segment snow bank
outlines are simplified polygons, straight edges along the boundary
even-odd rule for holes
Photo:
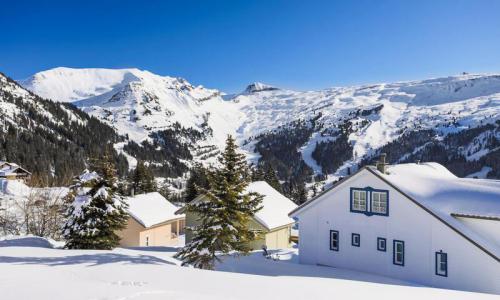
[[[19,180],[14,180],[0,179],[0,193],[1,193],[12,196],[19,197],[25,197],[29,196],[31,190],[23,181]]]
[[[112,251],[92,250],[59,250],[35,247],[6,247],[0,249],[0,283],[2,300],[29,299],[46,300],[128,299],[156,300],[173,299],[191,300],[206,299],[242,299],[246,300],[265,299],[340,299],[344,300],[357,299],[411,300],[416,299],[436,300],[447,299],[468,300],[497,299],[499,296],[422,287],[410,283],[364,273],[335,268],[298,264],[296,250],[281,250],[279,255],[282,260],[276,261],[265,259],[260,252],[244,257],[224,259],[223,263],[216,266],[219,271],[208,271],[178,266],[179,262],[172,257],[177,249],[166,248],[162,251],[148,249],[136,250],[118,248]]]
[[[50,248],[60,248],[64,247],[65,242],[56,241],[49,238],[40,237],[31,235],[21,236],[13,236],[9,235],[9,236],[0,237],[0,247],[27,247]]]

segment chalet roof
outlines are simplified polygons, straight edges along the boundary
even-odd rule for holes
[[[443,166],[437,163],[423,163],[419,164],[409,163],[388,166],[385,175],[372,166],[366,166],[351,176],[337,183],[328,190],[317,197],[310,200],[297,209],[293,210],[289,215],[294,215],[337,187],[364,170],[368,171],[381,179],[412,201],[458,233],[473,243],[498,261],[500,256],[500,246],[482,237],[454,216],[469,215],[480,216],[494,221],[500,217],[500,180],[461,178],[454,175]]]
[[[373,168],[374,171],[422,204],[437,213],[448,216],[452,214],[477,215],[488,217],[500,217],[500,180],[460,178],[453,174],[443,166],[437,163],[429,163],[415,164],[411,163],[409,164],[401,164],[388,167],[387,174],[383,174]]]
[[[0,161],[0,176],[6,176],[14,174],[22,173],[31,174],[30,172],[25,169],[14,163],[4,162],[6,161]]]
[[[270,230],[296,222],[288,216],[288,212],[289,212],[298,206],[296,204],[273,188],[266,181],[256,181],[258,182],[253,182],[247,187],[246,191],[251,192],[256,192],[264,196],[262,202],[263,208],[254,215],[255,219]]]
[[[153,193],[140,194],[133,197],[128,197],[124,200],[129,204],[128,212],[133,218],[145,227],[149,227],[163,223],[171,220],[178,219],[185,216],[174,214],[178,208],[157,192],[151,192]]]
[[[288,212],[289,212],[297,207],[297,205],[289,199],[277,191],[266,182],[264,181],[251,182],[244,192],[255,192],[264,196],[262,202],[262,209],[257,212],[254,216],[254,219],[268,230],[272,230],[284,226],[294,223],[296,221],[288,216]],[[175,213],[185,213],[185,208],[181,208]],[[198,197],[192,201],[200,201],[203,197],[203,195]]]

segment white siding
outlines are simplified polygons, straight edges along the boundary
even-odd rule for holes
[[[457,217],[458,221],[459,220],[475,231],[484,238],[489,240],[498,245],[500,245],[500,220],[490,220],[473,218],[465,217]]]
[[[301,263],[318,264],[375,273],[432,286],[477,291],[500,293],[500,266],[498,262],[414,203],[400,194],[374,175],[364,170],[315,201],[298,214],[300,230],[299,254]],[[368,216],[358,213],[350,213],[350,187],[364,188],[368,187],[389,190],[389,216]],[[435,252],[440,250],[448,253],[448,277],[435,276]],[[393,239],[405,241],[405,266],[393,265]],[[329,250],[329,230],[338,230],[340,237],[340,248],[338,252]],[[377,250],[377,237],[387,238],[387,252],[382,252]],[[361,247],[351,246],[351,233],[359,233],[361,237]]]

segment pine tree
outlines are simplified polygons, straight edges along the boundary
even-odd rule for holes
[[[62,234],[67,243],[65,248],[74,249],[111,249],[115,247],[119,244],[120,239],[116,232],[125,228],[128,216],[126,210],[127,206],[123,199],[117,192],[117,184],[116,171],[109,155],[105,154],[103,160],[95,162],[93,168],[96,170],[91,172],[87,170],[82,174],[76,178],[75,184],[71,187],[71,191],[68,198],[69,201],[66,213],[67,220],[63,228]]]
[[[282,188],[276,173],[272,166],[268,165],[267,164],[264,175],[264,179],[268,184],[281,193],[282,193]]]
[[[158,188],[154,178],[154,176],[150,168],[145,165],[143,161],[138,161],[137,165],[135,169],[131,175],[131,186],[134,194],[141,194],[153,192],[157,191]]]
[[[250,181],[249,170],[244,155],[237,152],[237,147],[233,138],[229,136],[226,142],[226,148],[219,158],[220,168],[212,172],[208,172],[209,189],[203,190],[204,197],[200,200],[187,204],[186,209],[198,216],[200,224],[189,229],[193,231],[193,239],[175,256],[183,260],[183,265],[188,264],[198,268],[213,269],[215,262],[220,260],[215,253],[227,254],[234,251],[240,254],[246,254],[251,250],[247,244],[256,238],[256,233],[249,230],[247,225],[251,218],[261,207],[262,196],[255,193],[248,193],[244,192]]]
[[[200,193],[200,189],[206,189],[210,186],[208,186],[207,172],[204,167],[200,163],[196,163],[193,167],[190,172],[190,176],[186,183],[186,192],[184,200],[186,203],[190,202],[196,198]]]
[[[307,201],[307,191],[304,183],[298,183],[295,187],[292,198],[293,198],[294,202],[298,204],[298,205],[302,204]]]
[[[262,165],[259,165],[252,169],[251,175],[252,179],[253,182],[257,181],[261,181],[265,180],[264,178],[265,174],[261,166]]]

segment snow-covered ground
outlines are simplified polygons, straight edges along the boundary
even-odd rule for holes
[[[247,257],[225,259],[223,263],[217,266],[218,271],[208,271],[178,266],[180,262],[172,257],[177,248],[162,248],[116,249],[112,251],[53,249],[51,243],[39,238],[28,238],[0,240],[0,300],[21,299],[37,300],[70,299],[163,299],[342,299],[459,299],[498,299],[498,296],[423,287],[404,282],[378,276],[327,267],[301,265],[297,263],[297,249],[288,249],[279,251],[280,260],[265,259],[258,251]]]

